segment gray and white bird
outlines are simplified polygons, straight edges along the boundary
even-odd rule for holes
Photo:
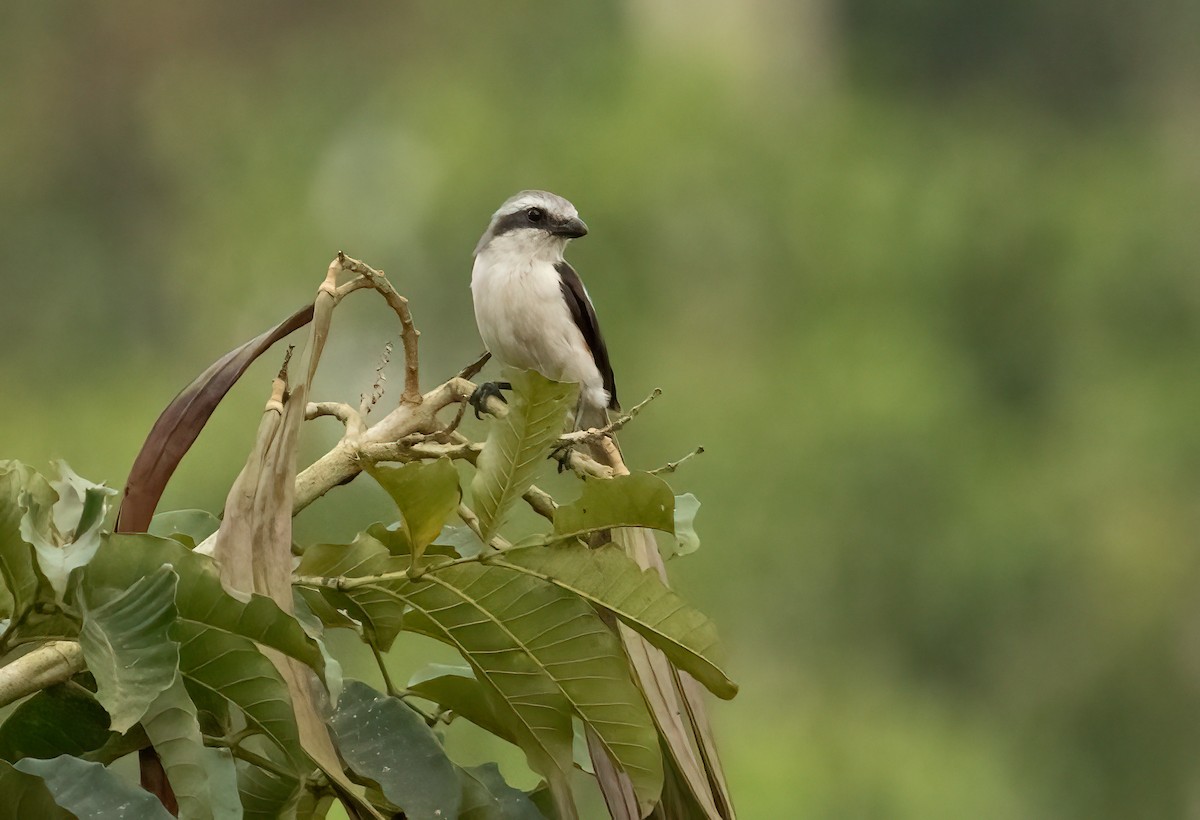
[[[545,191],[527,190],[508,198],[495,213],[476,247],[471,285],[477,326],[487,349],[502,364],[535,371],[552,380],[579,383],[580,394],[576,428],[603,426],[607,410],[619,408],[611,363],[591,299],[577,272],[563,258],[568,241],[587,235],[587,228],[573,205],[564,198]]]

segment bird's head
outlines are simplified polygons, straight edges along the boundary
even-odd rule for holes
[[[494,214],[475,251],[476,256],[495,243],[511,250],[527,250],[532,256],[548,252],[560,255],[569,239],[582,237],[588,233],[586,225],[579,217],[576,209],[568,200],[547,191],[526,190],[510,197]]]

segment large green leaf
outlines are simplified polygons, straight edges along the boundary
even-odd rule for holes
[[[656,476],[645,473],[634,473],[607,479],[589,479],[585,481],[581,495],[574,503],[560,506],[555,512],[554,527],[556,534],[579,533],[618,527],[642,527],[674,532],[674,495],[668,484]]]
[[[404,605],[389,593],[370,587],[360,587],[349,593],[327,588],[303,593],[305,601],[326,624],[333,627],[342,626],[336,613],[343,612],[361,626],[364,639],[382,651],[388,650],[403,626]],[[381,542],[367,534],[360,534],[350,545],[317,544],[306,548],[296,571],[301,576],[334,577],[338,576],[357,577],[406,570],[411,561],[392,555]]]
[[[715,625],[707,616],[689,605],[663,583],[655,571],[641,569],[619,547],[608,545],[594,550],[576,544],[551,547],[534,547],[509,550],[491,564],[527,573],[563,588],[611,612],[667,655],[675,665],[691,674],[717,696],[728,699],[737,694],[737,687],[711,659],[720,652]]]
[[[450,459],[444,457],[433,461],[413,461],[398,467],[379,465],[367,467],[367,471],[390,495],[401,512],[403,528],[411,547],[412,553],[418,560],[426,547],[436,539],[446,521],[456,511],[462,495],[457,471]]]
[[[513,387],[513,399],[504,418],[494,421],[484,447],[477,461],[477,470],[471,485],[475,512],[478,516],[484,542],[489,541],[502,525],[511,507],[533,483],[551,448],[563,430],[566,414],[574,405],[578,391],[577,385],[551,381],[532,371],[511,371],[507,376]]]
[[[99,763],[92,763],[68,756],[61,756],[50,760],[24,759],[15,764],[14,768],[23,773],[40,776],[58,805],[80,818],[137,818],[141,820],[173,820],[171,816],[157,799],[147,792],[121,779]]]
[[[457,769],[462,786],[463,798],[458,820],[545,820],[544,816],[526,793],[507,785],[495,763],[488,763],[481,766]]]
[[[39,777],[19,771],[6,761],[0,761],[0,811],[0,820],[29,820],[33,818],[40,820],[75,820],[75,816],[71,814],[57,804],[43,780]]]
[[[461,800],[461,787],[454,768],[433,732],[416,712],[400,700],[380,693],[360,681],[347,681],[336,711],[331,720],[340,753],[352,770],[378,783],[389,802],[401,808],[409,820],[450,820],[457,817]]]
[[[216,792],[209,780],[208,760],[197,716],[197,711],[180,676],[176,675],[171,685],[161,693],[150,706],[142,720],[143,727],[160,758],[179,805],[181,818],[185,820],[223,820],[231,815],[218,815],[214,810]]]
[[[140,720],[150,705],[175,677],[179,656],[178,645],[168,636],[176,617],[175,592],[178,576],[170,566],[163,566],[134,583],[116,597],[96,606],[85,596],[80,643],[88,669],[97,680],[96,698],[110,714],[112,731],[123,733]]]
[[[7,594],[7,606],[2,614],[16,620],[33,605],[37,595],[38,579],[31,545],[21,537],[21,522],[24,512],[19,502],[34,471],[17,461],[0,461],[0,571]]]
[[[99,589],[104,588],[123,589],[164,564],[174,567],[180,578],[176,598],[179,619],[231,634],[247,638],[297,659],[320,671],[323,663],[319,647],[305,632],[296,619],[281,609],[268,597],[253,594],[244,602],[228,594],[221,583],[214,562],[209,558],[192,552],[175,540],[142,534],[113,534],[108,536],[84,572],[85,588]]]
[[[406,688],[409,693],[431,701],[493,734],[514,744],[518,743],[510,725],[499,717],[491,701],[494,695],[477,680],[470,667],[429,664],[411,678]]]
[[[516,713],[518,741],[528,732],[558,761],[570,760],[572,735],[569,716],[572,712],[595,731],[606,751],[633,780],[641,804],[647,808],[657,800],[662,784],[662,765],[656,733],[642,698],[632,681],[617,639],[582,599],[543,581],[499,567],[466,564],[429,572],[419,583],[400,586],[396,593],[414,609],[406,619],[405,628],[423,632],[455,646],[474,668],[480,681],[497,691]],[[549,778],[554,773],[538,769]]]
[[[89,691],[74,683],[64,683],[42,690],[17,706],[0,727],[0,758],[14,762],[24,757],[51,758],[64,754],[80,756],[100,748],[114,735],[109,730],[109,715]]]
[[[308,764],[302,752],[295,717],[287,687],[273,663],[247,638],[192,622],[183,621],[177,624],[175,632],[180,641],[180,669],[189,693],[196,703],[203,699],[221,701],[226,708],[240,710],[251,728],[258,731],[286,755],[296,768],[306,768]]]

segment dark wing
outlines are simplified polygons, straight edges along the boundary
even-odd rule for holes
[[[575,270],[566,261],[559,261],[554,265],[560,277],[560,286],[564,299],[573,318],[591,352],[594,362],[602,377],[604,389],[608,391],[610,398],[609,409],[619,409],[613,373],[608,353],[599,325],[595,311],[582,282]]]

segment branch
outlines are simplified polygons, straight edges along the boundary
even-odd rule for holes
[[[649,474],[654,475],[665,473],[672,473],[682,464],[694,457],[702,454],[706,451],[702,445],[698,447],[675,462],[669,462],[661,467],[648,471]]]
[[[64,682],[85,668],[81,645],[75,641],[50,641],[25,655],[0,668],[0,708],[21,698],[55,684]]]
[[[648,397],[625,413],[600,428],[591,428],[563,434],[560,439],[563,443],[575,445],[597,441],[619,430],[635,418],[646,405],[663,394],[661,388],[655,388]]]
[[[419,373],[418,340],[420,333],[415,327],[408,305],[408,300],[397,292],[383,273],[361,261],[347,256],[339,250],[337,257],[342,269],[356,273],[365,278],[375,290],[381,294],[399,318],[402,326],[401,336],[405,354],[405,387],[401,399],[401,404],[419,404],[422,400],[419,385]]]

